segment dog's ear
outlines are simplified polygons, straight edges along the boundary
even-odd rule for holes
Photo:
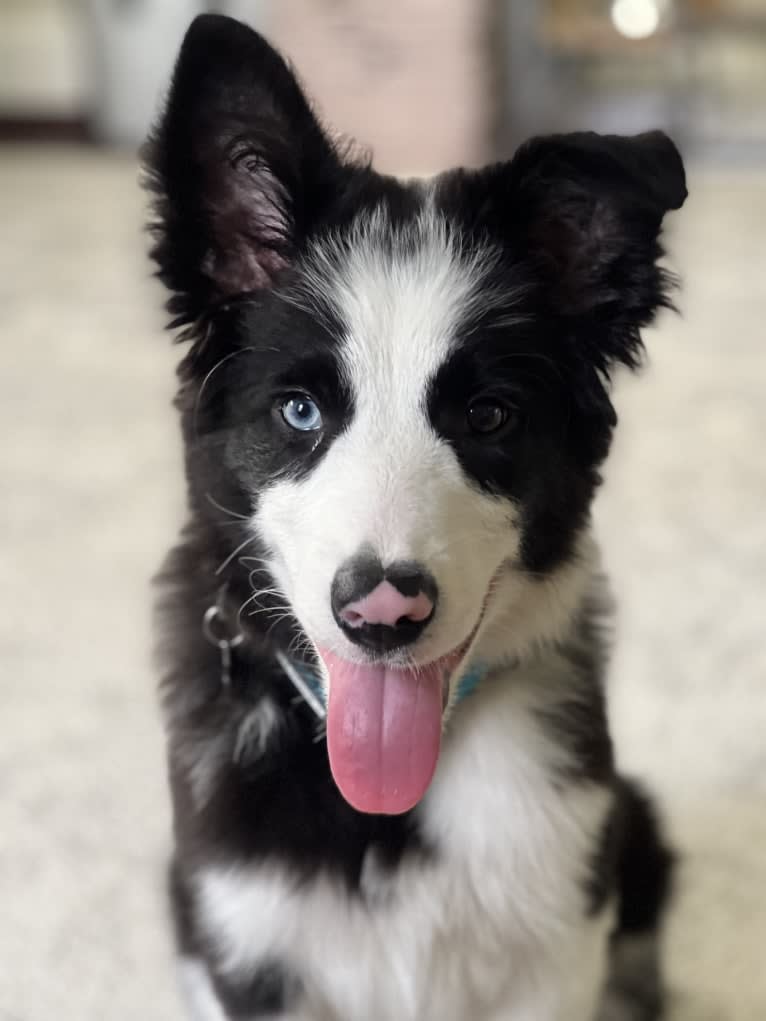
[[[323,202],[330,182],[340,166],[332,145],[323,132],[286,61],[255,32],[239,22],[220,16],[202,15],[192,23],[183,42],[164,112],[143,150],[149,188],[155,193],[152,255],[158,266],[158,276],[174,294],[167,305],[175,317],[174,326],[192,322],[209,306],[234,295],[268,287],[289,262],[298,240]]]
[[[523,145],[509,163],[491,167],[484,182],[484,207],[511,250],[530,260],[536,278],[542,282],[544,300],[589,346],[598,368],[607,372],[615,360],[634,367],[641,355],[640,328],[650,323],[659,307],[669,305],[673,278],[657,264],[663,252],[658,240],[663,218],[667,211],[681,207],[687,195],[683,162],[673,142],[660,131],[629,137],[581,133],[535,138]]]

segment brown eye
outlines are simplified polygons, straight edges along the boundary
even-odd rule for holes
[[[512,415],[511,409],[506,405],[491,399],[478,399],[469,405],[466,413],[468,425],[473,432],[483,435],[487,435],[496,432],[508,422]]]

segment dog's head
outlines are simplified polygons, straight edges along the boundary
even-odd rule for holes
[[[564,627],[583,591],[589,509],[615,421],[607,384],[614,365],[637,366],[641,353],[640,331],[668,301],[668,278],[658,264],[662,218],[686,198],[683,165],[673,144],[661,133],[625,137],[572,134],[533,139],[509,161],[477,171],[454,170],[428,181],[401,181],[379,175],[327,138],[286,63],[254,32],[225,18],[205,17],[195,21],[184,43],[165,112],[150,144],[148,162],[157,201],[155,256],[177,326],[186,326],[191,348],[180,370],[192,507],[210,521],[230,571],[253,570],[255,626],[287,612],[321,662],[328,691],[328,741],[334,775],[347,799],[364,811],[402,812],[420,799],[434,770],[443,720],[466,666],[516,655]],[[245,535],[219,520],[216,506],[243,516]],[[228,556],[252,536],[254,549]]]

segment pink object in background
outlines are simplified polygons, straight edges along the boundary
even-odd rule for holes
[[[291,0],[270,6],[267,31],[272,40],[288,55],[317,104],[321,117],[331,126],[373,149],[376,167],[387,172],[425,174],[456,164],[479,164],[487,159],[489,70],[486,44],[488,12],[487,0],[333,0]]]

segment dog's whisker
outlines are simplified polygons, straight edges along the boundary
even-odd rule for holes
[[[216,577],[220,575],[231,562],[231,561],[235,559],[239,553],[257,538],[255,535],[250,535],[232,552],[228,555],[215,571],[214,573]]]
[[[252,592],[248,598],[248,601],[256,601],[268,597],[272,597],[272,600],[279,600],[281,596],[281,601],[273,601],[263,605],[262,609],[271,610],[282,608],[287,608],[291,605],[288,601],[284,599],[284,595],[277,590],[258,590]]]
[[[214,498],[209,491],[205,493],[205,497],[211,505],[212,505],[222,512],[233,518],[243,522],[247,522],[250,520],[248,516],[244,515],[232,510],[224,505]]]
[[[292,612],[290,605],[286,603],[277,603],[270,605],[258,605],[257,602],[262,593],[254,592],[244,600],[239,609],[237,616],[240,620],[244,610],[248,605],[255,604],[255,608],[248,613],[248,616],[254,616],[260,613],[287,612]]]
[[[259,572],[256,570],[250,572],[248,581],[252,591],[252,595],[260,597],[269,595],[280,598],[287,601],[285,594],[279,587],[275,586],[256,587],[253,583],[252,579]]]
[[[312,645],[308,638],[298,632],[291,640],[287,649],[288,654],[295,654],[306,653],[313,654],[314,650]]]
[[[292,615],[292,607],[287,606],[263,607],[261,606],[250,610],[246,616],[251,617],[266,613],[276,613],[274,612],[282,613],[283,616],[287,616]]]
[[[289,610],[280,614],[270,622],[266,632],[268,634],[279,624],[283,621],[293,616],[292,610]]]
[[[257,556],[252,554],[249,554],[240,558],[240,562],[244,564],[250,562],[254,562],[262,564],[265,570],[270,568],[270,561],[266,558]]]

